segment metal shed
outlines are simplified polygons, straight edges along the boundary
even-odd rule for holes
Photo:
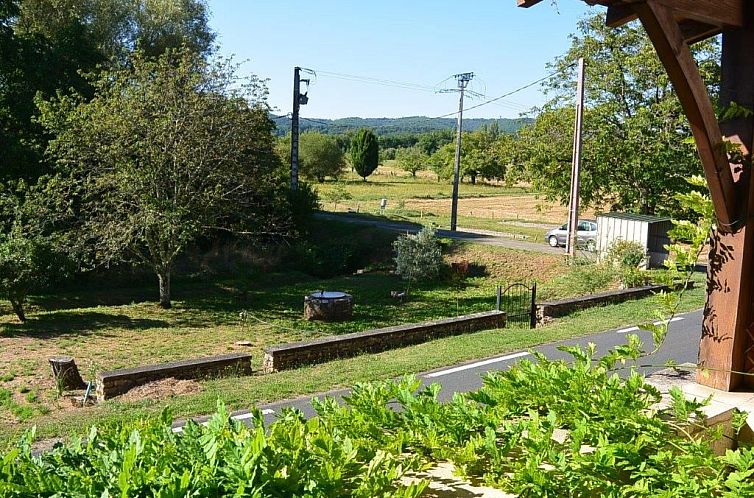
[[[597,216],[598,231],[597,236],[597,251],[601,258],[616,240],[624,240],[638,242],[644,247],[647,253],[649,269],[661,267],[668,256],[668,251],[664,248],[671,242],[667,232],[672,228],[671,218],[627,213],[608,213]]]

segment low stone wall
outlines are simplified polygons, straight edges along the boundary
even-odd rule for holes
[[[451,318],[397,326],[337,336],[330,336],[315,340],[277,345],[266,348],[262,371],[266,373],[294,368],[301,365],[325,362],[337,358],[351,357],[366,352],[378,352],[404,346],[428,341],[436,338],[504,327],[506,320],[506,313],[498,311],[492,311]]]
[[[591,307],[609,305],[650,296],[661,291],[667,291],[671,289],[667,286],[661,285],[649,285],[640,287],[603,292],[584,296],[544,302],[537,303],[537,318],[539,322],[552,318],[557,318],[567,315],[572,312]],[[677,285],[676,290],[680,289],[681,285]],[[693,282],[690,282],[690,287],[693,287]]]
[[[180,361],[98,373],[96,380],[96,390],[98,402],[124,393],[132,388],[146,383],[171,377],[179,379],[193,379],[231,375],[244,375],[252,373],[251,355],[247,353],[233,353],[231,354]]]

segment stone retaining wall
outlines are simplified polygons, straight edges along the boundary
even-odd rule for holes
[[[609,305],[650,296],[661,291],[668,291],[670,287],[662,285],[650,285],[646,286],[604,292],[578,297],[537,303],[537,318],[540,323],[550,318],[556,318],[564,316],[575,311],[591,307]],[[680,289],[680,283],[676,288],[676,290]],[[689,287],[693,287],[693,282],[691,282]]]
[[[325,362],[337,358],[351,357],[366,352],[378,352],[404,346],[428,341],[436,338],[504,327],[506,320],[506,313],[498,311],[492,311],[457,317],[414,324],[403,325],[337,336],[330,336],[315,340],[277,345],[266,348],[262,371],[266,373],[294,368],[301,365]]]
[[[98,402],[124,393],[132,388],[146,383],[171,377],[179,379],[195,379],[228,375],[245,375],[251,373],[251,355],[247,353],[233,353],[231,354],[180,361],[98,373],[96,380],[96,390]]]

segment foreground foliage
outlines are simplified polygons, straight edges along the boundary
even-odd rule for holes
[[[641,356],[641,343],[632,335],[627,343],[597,360],[594,348],[564,348],[573,358],[572,364],[537,356],[537,362],[523,361],[508,371],[488,374],[480,391],[455,395],[449,403],[438,402],[439,385],[421,388],[417,379],[357,385],[341,407],[334,399],[314,400],[318,416],[306,421],[299,412],[286,411],[267,429],[257,411],[248,427],[231,420],[222,405],[206,427],[189,423],[182,433],[172,433],[169,413],[154,421],[91,429],[86,441],[61,445],[38,457],[31,456],[32,431],[17,445],[0,456],[0,497],[77,495],[86,496],[364,496],[418,497],[427,483],[400,477],[423,468],[423,464],[450,459],[461,473],[526,497],[599,496],[751,496],[754,491],[754,450],[746,447],[715,457],[710,444],[721,432],[696,432],[699,404],[686,401],[679,391],[672,391],[669,408],[653,408],[662,395],[634,371],[622,380],[612,370]]]

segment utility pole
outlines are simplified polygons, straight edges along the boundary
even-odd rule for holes
[[[457,225],[458,194],[460,174],[461,148],[462,142],[463,106],[465,89],[475,74],[469,72],[454,75],[457,81],[459,91],[460,95],[459,100],[459,108],[457,120],[457,136],[455,154],[454,175],[452,195],[451,218],[451,231],[456,231]]]
[[[308,85],[309,79],[300,80],[300,75],[301,67],[294,67],[293,97],[293,107],[291,121],[291,191],[298,191],[298,182],[299,162],[298,158],[299,146],[299,110],[301,105],[306,105],[308,101],[307,93],[301,94],[300,89],[300,85],[302,81]]]
[[[299,140],[299,112],[300,104],[299,100],[300,96],[300,67],[294,67],[293,97],[293,105],[291,127],[291,191],[298,191],[298,162]]]
[[[566,252],[571,257],[575,257],[576,253],[579,207],[579,181],[581,160],[583,118],[584,94],[585,62],[583,58],[580,58],[578,64],[578,76],[576,102],[576,114],[573,145],[572,168],[569,213],[568,232],[568,236],[566,244]]]

